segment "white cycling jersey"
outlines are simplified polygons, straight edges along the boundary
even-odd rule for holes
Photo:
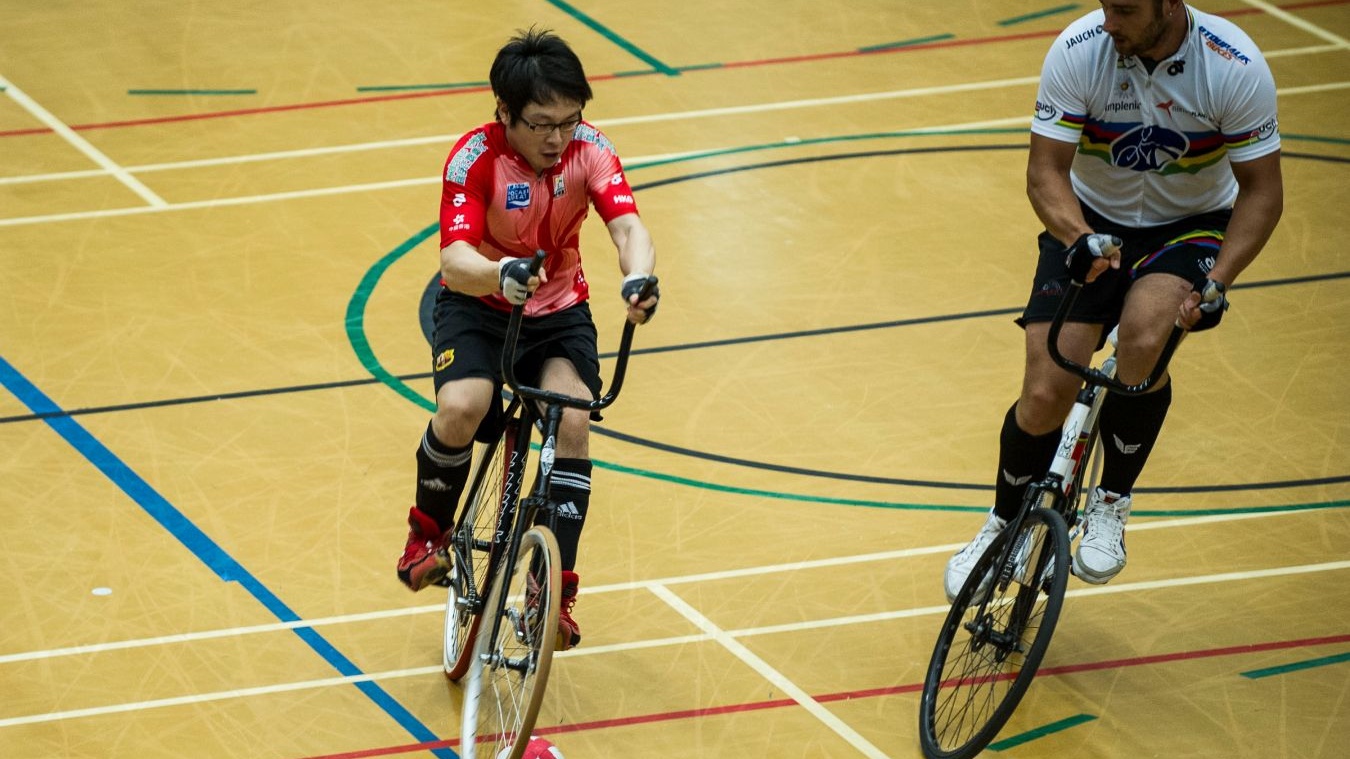
[[[1238,188],[1229,162],[1250,161],[1280,148],[1274,80],[1263,56],[1247,35],[1228,20],[1187,7],[1189,31],[1178,52],[1149,71],[1136,56],[1119,57],[1109,34],[1103,32],[1104,11],[1091,12],[1062,31],[1045,58],[1031,131],[1045,137],[1079,144],[1070,175],[1077,196],[1105,217],[1127,226],[1147,227],[1234,205]]]

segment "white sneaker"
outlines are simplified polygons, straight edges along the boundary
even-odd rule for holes
[[[950,558],[945,571],[944,583],[946,595],[949,602],[953,602],[979,559],[994,539],[999,535],[1006,525],[1006,520],[996,516],[991,509],[984,524],[974,539]],[[976,598],[987,591],[989,577],[976,594]]]
[[[1083,513],[1083,534],[1073,558],[1073,573],[1088,583],[1104,584],[1114,577],[1126,565],[1126,551],[1124,541],[1124,531],[1131,506],[1131,498],[1097,488],[1089,496],[1088,503]]]

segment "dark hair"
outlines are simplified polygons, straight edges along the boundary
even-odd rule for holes
[[[529,103],[548,104],[560,99],[576,101],[584,106],[592,97],[592,91],[586,79],[581,62],[564,40],[547,30],[532,29],[520,32],[499,50],[490,70],[490,81],[493,93],[505,103],[512,125]]]

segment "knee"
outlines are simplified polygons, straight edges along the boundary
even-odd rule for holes
[[[579,410],[569,409],[563,416],[559,426],[559,456],[571,458],[588,458],[589,413]]]
[[[473,435],[486,412],[486,409],[474,408],[472,404],[452,400],[440,399],[432,422],[434,431],[442,443],[452,446],[463,446],[471,442]]]
[[[1073,402],[1074,392],[1072,388],[1067,392],[1058,386],[1047,384],[1033,384],[1024,387],[1016,411],[1016,421],[1023,431],[1032,435],[1043,435],[1056,429],[1061,425]]]

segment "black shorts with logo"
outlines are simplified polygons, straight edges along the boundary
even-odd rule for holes
[[[1119,320],[1128,288],[1140,277],[1154,273],[1169,273],[1193,282],[1206,276],[1213,268],[1232,210],[1225,209],[1188,217],[1156,227],[1136,228],[1121,225],[1109,220],[1082,204],[1085,219],[1096,233],[1115,235],[1123,241],[1121,268],[1108,270],[1083,288],[1069,315],[1069,321],[1106,325],[1102,338]],[[1046,231],[1038,237],[1040,253],[1031,294],[1018,324],[1050,321],[1056,312],[1069,280],[1064,245]]]
[[[509,314],[487,305],[477,298],[442,288],[437,296],[433,312],[434,327],[432,352],[434,385],[437,393],[446,382],[471,377],[487,378],[495,383],[499,398],[502,383],[501,360]],[[521,383],[537,386],[544,362],[551,358],[566,358],[572,363],[593,397],[599,397],[602,386],[599,370],[597,335],[588,302],[583,302],[556,313],[524,319],[517,345],[516,376]],[[494,403],[479,431],[479,438],[493,435],[501,409],[500,404]]]

